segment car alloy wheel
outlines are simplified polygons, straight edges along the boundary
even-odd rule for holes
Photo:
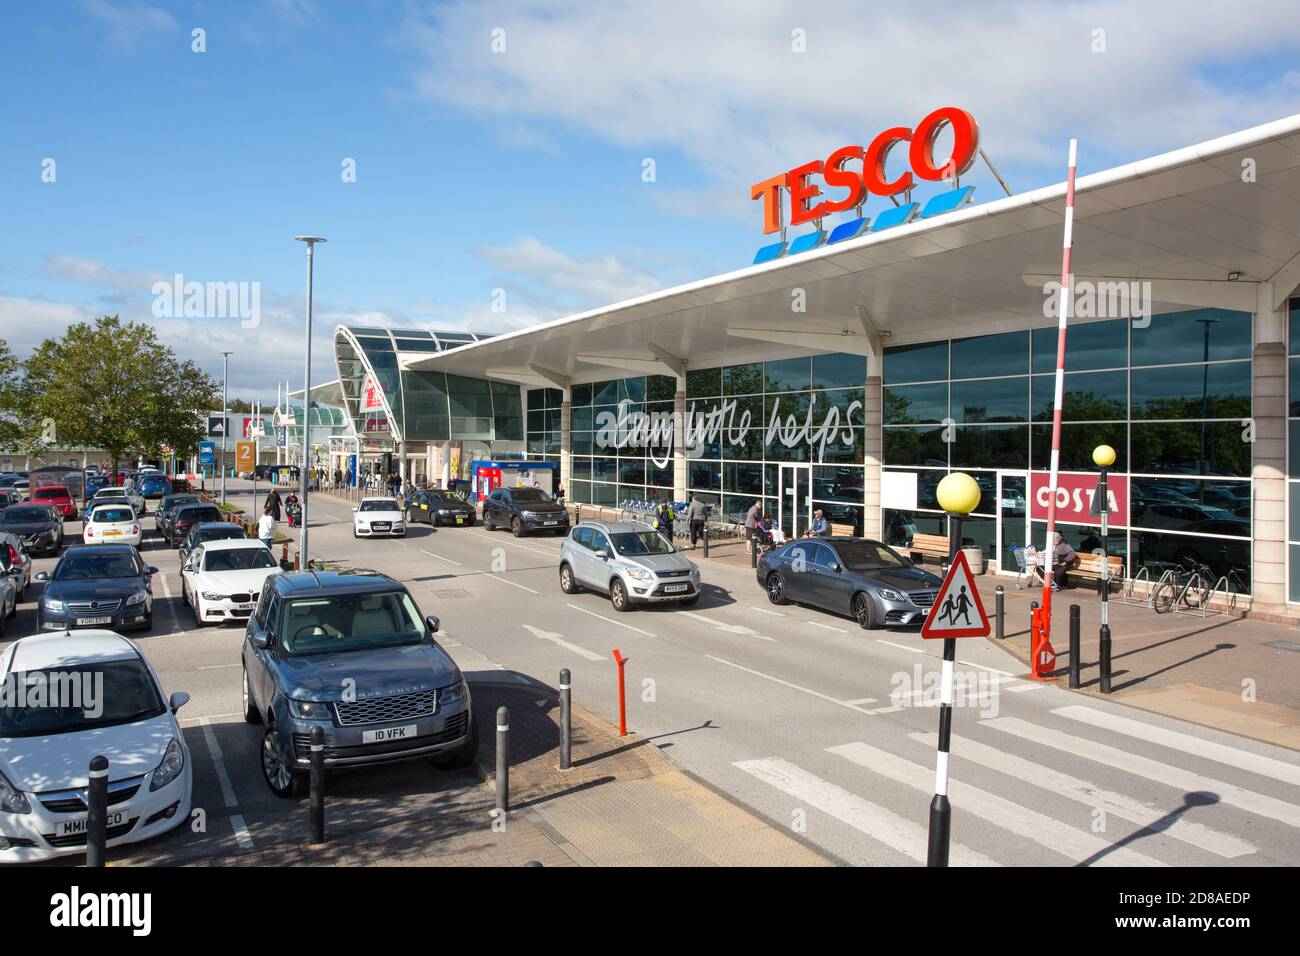
[[[272,792],[281,797],[292,797],[301,795],[303,788],[303,775],[293,769],[290,759],[281,742],[279,734],[274,725],[270,723],[264,731],[261,752],[261,761],[264,778]]]
[[[566,594],[571,594],[576,593],[577,589],[576,581],[574,579],[571,567],[567,563],[560,566],[560,584],[562,592]]]
[[[520,518],[516,517],[512,519],[511,526],[512,534],[517,538],[521,538],[523,535],[523,526]]]
[[[626,587],[620,579],[615,579],[610,588],[610,597],[612,605],[616,611],[624,612],[630,609],[630,603]]]
[[[865,592],[860,592],[854,596],[852,604],[852,615],[862,629],[868,630],[876,628],[874,601]]]
[[[767,578],[767,593],[771,604],[778,605],[782,605],[787,603],[784,590],[784,584],[783,580],[779,574],[773,573]]]

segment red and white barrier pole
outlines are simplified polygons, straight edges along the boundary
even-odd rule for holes
[[[627,737],[625,689],[625,679],[624,668],[629,659],[623,657],[618,649],[614,649],[612,653],[618,669],[619,717],[619,737]]]
[[[1077,139],[1071,139],[1069,149],[1058,323],[1058,336],[1049,485],[1049,496],[1042,606],[1036,611],[1031,637],[1031,676],[1037,679],[1047,679],[1055,664],[1055,654],[1050,643],[1052,590],[1054,569],[1056,516],[1067,333],[1072,298],[1071,279],[1072,236],[1075,204],[1074,198],[1077,158]]]

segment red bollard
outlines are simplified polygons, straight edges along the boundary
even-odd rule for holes
[[[618,649],[614,649],[612,653],[618,668],[619,714],[619,737],[627,737],[626,711],[624,667],[629,659],[623,657]]]

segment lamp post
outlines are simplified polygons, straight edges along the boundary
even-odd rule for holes
[[[223,393],[222,426],[221,467],[220,499],[222,505],[226,505],[226,449],[229,418],[228,417],[228,361],[231,351],[223,351]]]
[[[308,566],[308,482],[310,435],[311,341],[313,309],[313,274],[314,244],[328,240],[314,236],[300,235],[293,238],[306,243],[307,259],[307,281],[305,334],[303,442],[300,472],[300,496],[301,502],[299,560],[301,568],[305,570]]]
[[[947,794],[955,660],[955,638],[945,637],[943,641],[943,657],[940,696],[940,717],[936,763],[936,787],[930,808],[927,865],[931,867],[944,867],[948,866],[951,822],[951,809]],[[949,568],[955,564],[961,545],[961,520],[978,506],[981,495],[978,484],[969,474],[951,473],[941,480],[936,491],[937,500],[947,514],[949,523]]]
[[[1108,556],[1108,524],[1109,502],[1107,483],[1108,470],[1116,460],[1116,451],[1110,445],[1100,445],[1093,451],[1093,461],[1100,469],[1095,499],[1100,519],[1101,550],[1100,583],[1101,600],[1099,638],[1099,663],[1100,689],[1102,693],[1110,693],[1111,661],[1111,638],[1108,620],[1109,573]]]
[[[1199,474],[1205,474],[1209,473],[1206,456],[1206,419],[1208,415],[1208,378],[1209,344],[1211,326],[1220,320],[1211,316],[1195,320],[1204,325],[1203,348],[1203,390],[1201,410],[1200,437],[1200,451]]]

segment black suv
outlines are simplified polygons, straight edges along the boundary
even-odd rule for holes
[[[538,488],[516,487],[497,489],[485,500],[483,510],[483,524],[490,531],[499,526],[508,526],[517,538],[533,531],[551,531],[558,535],[567,535],[569,528],[569,516],[564,506],[555,501],[550,495]]]
[[[220,522],[224,520],[223,514],[215,504],[183,504],[173,512],[167,526],[168,545],[176,549],[194,526],[201,523]]]
[[[442,524],[472,526],[476,523],[476,510],[465,498],[449,491],[434,489],[418,491],[410,498],[407,507],[407,524],[420,522],[438,526]]]

